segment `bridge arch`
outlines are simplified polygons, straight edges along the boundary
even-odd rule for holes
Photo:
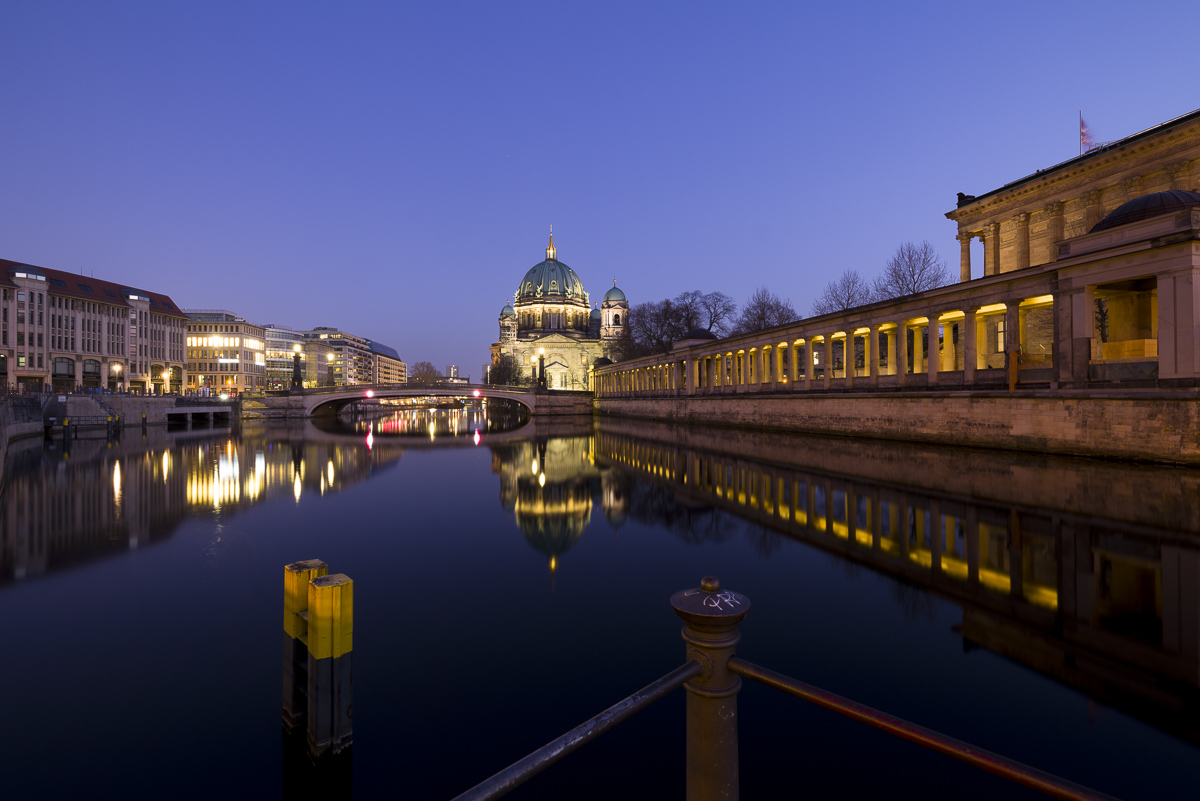
[[[485,385],[466,385],[458,387],[382,387],[360,386],[305,391],[304,402],[306,416],[311,416],[328,407],[335,411],[350,403],[371,399],[380,399],[410,397],[428,397],[498,399],[510,400],[519,403],[532,413],[537,406],[536,395],[529,391],[514,388]]]

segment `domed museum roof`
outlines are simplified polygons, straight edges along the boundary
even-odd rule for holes
[[[507,317],[516,317],[516,312],[510,304],[506,304],[503,308],[500,315],[502,318]]]
[[[533,267],[526,273],[516,293],[516,301],[541,301],[549,299],[567,299],[583,303],[587,302],[586,295],[581,281],[576,273],[569,266],[557,260],[552,234],[546,252],[546,259]]]
[[[1110,212],[1104,219],[1091,229],[1092,233],[1125,224],[1175,212],[1190,207],[1200,206],[1200,193],[1180,190],[1170,190],[1145,195],[1129,201]]]

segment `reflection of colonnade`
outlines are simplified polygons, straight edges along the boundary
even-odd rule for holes
[[[1020,504],[997,505],[958,494],[931,492],[803,467],[759,463],[739,457],[642,439],[603,429],[596,435],[597,459],[665,488],[689,507],[701,502],[951,598],[964,606],[963,636],[1195,739],[1200,739],[1200,722],[1194,711],[1200,698],[1200,591],[1200,543],[1193,536]]]

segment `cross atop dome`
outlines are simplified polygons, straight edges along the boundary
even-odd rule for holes
[[[553,240],[553,228],[551,224],[550,229],[549,245],[546,250],[546,258],[549,260],[556,260],[556,249]]]

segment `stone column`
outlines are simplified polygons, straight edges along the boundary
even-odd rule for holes
[[[1101,221],[1101,211],[1100,202],[1101,192],[1098,190],[1094,190],[1085,193],[1079,197],[1085,208],[1085,234],[1093,227]]]
[[[879,371],[878,366],[878,345],[879,325],[869,325],[864,347],[864,364],[869,386],[874,387],[878,386]]]
[[[1170,165],[1165,169],[1171,181],[1171,190],[1177,190],[1190,191],[1191,187],[1187,186],[1187,180],[1189,173],[1189,167],[1190,163],[1187,159]]]
[[[854,337],[853,330],[849,329],[843,342],[843,368],[845,389],[849,390],[853,388],[855,372],[855,358]]]
[[[1000,254],[1000,223],[994,222],[987,225],[984,239],[985,247],[985,276],[999,274]]]
[[[965,311],[965,316],[961,332],[963,337],[964,357],[964,384],[969,386],[975,382],[975,375],[978,364],[978,325],[977,312],[979,307],[968,307]]]
[[[789,380],[792,390],[798,390],[800,387],[800,381],[799,364],[796,340],[792,339],[788,345],[789,375]]]
[[[824,337],[824,360],[823,383],[825,390],[831,389],[831,383],[833,375],[833,347],[832,349],[833,340],[832,333],[827,333]]]
[[[684,378],[685,390],[687,395],[696,395],[699,387],[699,379],[698,370],[700,363],[698,358],[692,358],[686,360],[683,364],[683,368],[685,372]]]
[[[1056,261],[1058,256],[1058,243],[1063,237],[1063,224],[1062,213],[1064,205],[1060,200],[1046,204],[1043,208],[1043,213],[1046,217],[1047,229],[1046,233],[1047,249],[1045,261],[1049,263]]]
[[[774,380],[777,390],[784,377],[784,346],[778,343],[773,351],[774,359]],[[794,374],[788,373],[789,379],[794,379]]]
[[[1021,212],[1014,216],[1013,220],[1017,233],[1017,269],[1022,269],[1030,266],[1029,212]]]
[[[912,374],[916,375],[926,370],[925,359],[925,354],[923,346],[923,339],[927,325],[915,324],[911,326],[913,341]]]
[[[1011,365],[1017,362],[1020,349],[1020,327],[1022,315],[1019,307],[1020,299],[1013,299],[1006,302],[1007,307],[1005,315],[1005,333],[1006,365]]]
[[[908,325],[906,321],[899,320],[895,335],[896,348],[888,353],[895,353],[895,361],[898,386],[903,386],[907,385],[908,358],[907,339]]]
[[[941,364],[941,356],[939,348],[939,322],[936,314],[929,317],[928,334],[928,355],[927,362],[928,386],[932,388],[938,386],[938,375]]]
[[[956,237],[960,243],[960,282],[967,282],[971,280],[971,255],[970,250],[971,242],[974,237],[971,233],[965,232],[960,232]]]
[[[814,362],[815,351],[814,350],[814,344],[811,337],[805,338],[805,359],[805,390],[811,389],[815,377]]]
[[[897,375],[897,333],[900,329],[898,325],[897,329],[890,330],[884,333],[886,334],[888,347],[887,364],[887,375]]]

